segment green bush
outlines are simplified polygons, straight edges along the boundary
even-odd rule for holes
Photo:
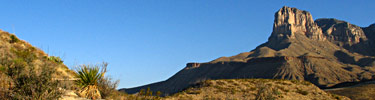
[[[13,43],[15,43],[19,41],[19,39],[14,35],[10,35],[11,40],[8,42]]]
[[[63,63],[63,59],[62,61],[60,57],[53,56],[49,56],[47,59],[54,62],[59,64]]]

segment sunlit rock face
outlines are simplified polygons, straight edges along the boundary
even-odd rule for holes
[[[325,38],[322,32],[321,28],[320,28],[315,24],[313,19],[310,13],[306,11],[300,10],[296,8],[291,8],[285,6],[275,13],[275,18],[273,27],[273,31],[271,36],[269,39],[270,41],[275,40],[287,39],[291,39],[295,38],[295,34],[302,34],[308,37],[309,38],[316,40],[325,40]]]

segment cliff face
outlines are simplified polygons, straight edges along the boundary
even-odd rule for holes
[[[291,38],[291,39],[295,38],[295,34],[301,34],[306,36],[312,39],[319,40],[325,40],[325,38],[322,33],[322,30],[315,24],[313,19],[310,13],[306,11],[299,10],[296,8],[292,8],[284,6],[284,7],[279,10],[279,11],[275,13],[275,17],[272,34],[270,38],[270,41],[279,40],[287,38]]]
[[[315,21],[323,30],[324,33],[328,40],[335,43],[348,44],[350,45],[357,44],[357,43],[367,41],[367,38],[364,32],[361,28],[357,26],[344,21],[342,21],[335,19],[319,19]]]
[[[149,87],[154,91],[160,91],[167,94],[171,94],[182,90],[193,84],[210,79],[226,79],[249,78],[287,79],[292,80],[304,80],[309,81],[319,87],[324,88],[328,88],[346,82],[358,82],[364,80],[370,80],[375,79],[375,51],[374,46],[375,24],[368,27],[362,28],[344,21],[333,19],[319,19],[314,21],[310,13],[296,8],[284,7],[275,13],[275,18],[273,26],[273,31],[267,42],[262,44],[250,52],[246,52],[230,57],[221,57],[210,62],[204,63],[190,63],[183,69],[170,78],[168,80],[130,89],[120,89],[128,93],[135,93],[142,89]]]

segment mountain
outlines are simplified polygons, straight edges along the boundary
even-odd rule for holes
[[[160,91],[166,94],[172,94],[183,90],[192,85],[206,80],[227,79],[255,78],[276,79],[299,80],[306,80],[321,88],[329,88],[336,85],[354,82],[359,82],[367,80],[373,80],[375,76],[375,24],[365,27],[360,27],[347,22],[331,18],[318,19],[314,21],[311,14],[307,11],[305,11],[294,8],[284,6],[275,13],[275,18],[273,26],[273,31],[267,42],[260,45],[250,52],[244,52],[234,56],[228,57],[221,57],[212,61],[204,63],[188,63],[185,68],[180,71],[167,80],[138,87],[126,89],[120,89],[120,91],[124,91],[128,93],[135,93],[143,89],[149,88],[154,91]]]

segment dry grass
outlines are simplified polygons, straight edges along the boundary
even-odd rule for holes
[[[338,97],[342,99],[348,99],[348,98],[340,96],[330,94],[323,91],[314,85],[308,82],[304,81],[277,80],[273,79],[226,79],[224,80],[209,80],[197,85],[198,86],[191,87],[183,91],[167,97],[162,99],[171,100],[178,100],[182,99],[183,100],[187,99],[200,100],[233,100],[272,100],[276,99],[281,100],[292,100],[290,99],[299,100],[323,100],[321,99],[330,100],[334,100]]]

